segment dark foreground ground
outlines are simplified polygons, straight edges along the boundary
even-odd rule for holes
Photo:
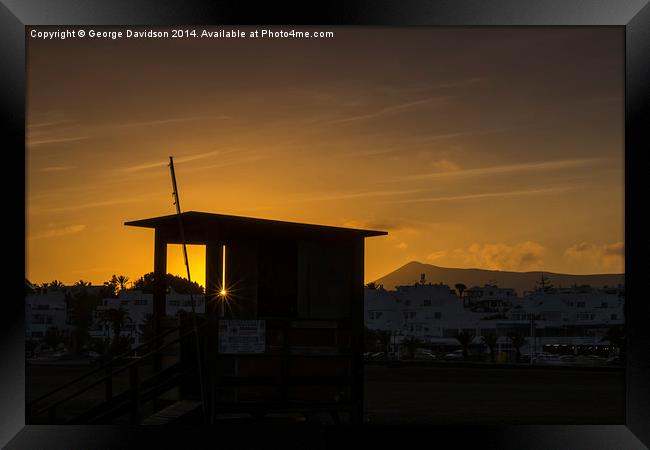
[[[623,424],[625,420],[625,380],[623,371],[608,371],[556,368],[497,368],[481,367],[411,366],[390,368],[383,365],[367,365],[365,369],[365,408],[367,420],[370,424],[463,424],[471,425],[504,424]]]
[[[366,365],[365,370],[365,403],[366,419],[369,424],[465,424],[470,425],[513,424],[624,424],[625,388],[623,371],[587,369],[508,367],[480,367],[437,364],[413,366],[389,367],[382,365]],[[88,367],[29,366],[26,371],[28,398],[34,398],[87,371]],[[101,385],[89,392],[88,402],[101,401],[104,391]],[[127,388],[128,382],[126,373],[123,381],[116,381],[115,393]],[[72,403],[66,407],[82,412],[89,404]]]

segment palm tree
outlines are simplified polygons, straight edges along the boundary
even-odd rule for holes
[[[467,359],[469,346],[471,344],[474,338],[475,337],[471,334],[463,331],[456,336],[456,338],[461,345],[462,347],[463,353],[463,357]]]
[[[109,324],[113,332],[113,335],[110,346],[111,350],[114,354],[119,353],[119,351],[123,345],[123,340],[121,334],[123,328],[126,321],[132,321],[126,310],[112,308],[105,311],[103,319],[101,321],[102,324]]]
[[[516,352],[516,357],[518,361],[521,357],[521,348],[527,341],[521,334],[514,332],[509,334],[509,338],[513,347],[515,348]]]
[[[467,300],[464,296],[463,298],[463,293],[466,291],[467,287],[464,283],[458,283],[454,285],[458,293],[459,298],[463,300],[463,306],[466,306]]]
[[[123,275],[122,275],[115,277],[115,280],[120,287],[120,290],[125,290],[126,288],[126,284],[129,280],[129,278]]]
[[[74,287],[79,288],[82,290],[87,290],[84,288],[92,286],[91,285],[91,282],[87,282],[83,280],[78,280],[74,285]]]
[[[49,287],[53,289],[54,290],[58,290],[66,286],[60,281],[58,280],[53,280],[53,281],[49,283]]]
[[[117,280],[115,275],[113,275],[111,279],[103,283],[102,294],[103,297],[107,297],[114,298],[117,296]]]
[[[497,344],[497,338],[496,334],[492,333],[490,333],[482,337],[483,343],[488,347],[490,351],[490,355],[492,362],[496,362],[496,355],[495,351]]]

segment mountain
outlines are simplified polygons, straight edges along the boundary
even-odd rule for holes
[[[535,290],[536,282],[540,281],[542,273],[554,287],[568,287],[573,285],[612,286],[625,283],[623,274],[609,274],[575,275],[536,271],[532,272],[516,272],[476,269],[445,268],[413,261],[376,280],[375,284],[383,284],[385,289],[393,289],[398,285],[405,285],[412,284],[420,280],[421,274],[425,274],[425,282],[446,284],[453,288],[456,283],[464,283],[467,287],[480,286],[490,282],[496,283],[500,287],[515,289],[518,295],[522,295],[524,291]]]

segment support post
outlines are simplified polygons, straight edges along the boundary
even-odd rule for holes
[[[167,257],[167,243],[160,231],[156,228],[155,232],[154,253],[154,275],[153,298],[153,309],[152,313],[153,331],[154,336],[158,337],[162,331],[162,321],[165,315],[166,305],[166,287]],[[161,365],[160,355],[156,352],[153,356],[153,372],[158,373],[161,369]],[[158,348],[161,344],[160,339],[154,338],[154,349]],[[154,409],[158,409],[158,399],[153,399]]]
[[[207,423],[213,423],[215,415],[216,402],[216,398],[218,394],[216,385],[218,378],[218,331],[219,321],[221,314],[221,306],[218,294],[222,286],[222,263],[223,255],[221,242],[214,241],[206,242],[206,261],[205,265],[206,269],[205,280],[206,284],[205,307],[205,311],[208,324],[204,351],[205,359],[204,369],[206,373],[205,380],[210,384],[206,388],[208,400],[206,407]]]
[[[364,373],[363,350],[364,312],[364,238],[358,238],[353,241],[352,276],[351,308],[352,346],[352,403],[351,424],[362,424],[364,415]]]
[[[153,299],[153,315],[155,331],[156,336],[160,330],[160,321],[165,314],[166,292],[167,253],[167,243],[159,230],[155,230],[154,259],[154,276]]]

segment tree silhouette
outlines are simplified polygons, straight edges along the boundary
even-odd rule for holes
[[[378,330],[378,339],[380,343],[380,351],[384,351],[388,352],[388,350],[390,343],[390,332],[386,330]]]
[[[147,316],[143,322],[138,325],[138,331],[140,335],[140,342],[143,343],[147,342],[153,339],[155,335],[154,332],[154,322],[152,316]],[[180,312],[183,310],[179,311]]]
[[[54,280],[49,283],[49,288],[51,288],[53,290],[59,290],[65,287],[65,285],[60,281],[58,280]]]
[[[116,277],[116,281],[120,288],[120,290],[125,290],[126,288],[126,284],[129,280],[129,278],[123,275],[120,275]]]
[[[463,293],[467,288],[468,287],[464,284],[462,283],[459,283],[455,284],[455,286],[460,298],[461,297],[462,299]]]
[[[91,286],[91,282],[87,282],[83,280],[78,280],[74,285],[74,287],[78,290],[86,291],[86,288]]]
[[[415,355],[416,350],[422,345],[422,342],[418,339],[414,337],[406,337],[401,343],[406,349],[407,356],[409,359],[413,359]]]
[[[112,354],[115,355],[121,353],[126,350],[125,348],[125,338],[121,334],[122,329],[127,321],[132,321],[126,310],[112,308],[105,311],[103,317],[100,322],[102,324],[107,324],[111,327],[113,334],[109,348]]]
[[[467,332],[463,331],[456,336],[456,338],[462,347],[463,355],[464,358],[467,358],[468,354],[469,345],[471,344],[474,338],[475,337],[471,334]]]
[[[608,328],[608,329],[603,337],[602,337],[601,341],[607,341],[614,347],[619,350],[619,356],[624,357],[625,343],[625,337],[624,330],[622,326],[612,326]]]
[[[463,297],[463,291],[464,293],[467,288],[463,283],[456,283],[456,285],[454,286],[458,292],[458,297],[462,299],[463,301],[463,306],[465,306],[465,297]]]
[[[204,294],[204,288],[195,282],[190,282],[185,278],[173,275],[168,273],[166,276],[166,289],[172,288],[176,292],[180,294]],[[150,272],[137,279],[133,284],[133,288],[140,290],[144,293],[153,293],[154,279],[154,273]]]
[[[113,298],[117,297],[117,288],[118,284],[117,279],[115,275],[113,275],[110,280],[103,283],[102,297],[107,298]]]
[[[46,332],[43,341],[51,347],[51,348],[56,349],[58,345],[64,341],[64,335],[62,331],[55,327],[50,327]]]
[[[527,341],[521,334],[514,332],[509,334],[509,338],[513,347],[515,348],[516,352],[516,357],[518,361],[521,357],[521,348]]]
[[[84,289],[66,294],[66,301],[69,319],[70,323],[73,328],[70,335],[72,348],[75,353],[79,352],[83,346],[89,341],[89,335],[88,331],[93,319],[93,312],[100,300],[99,298],[90,294]]]
[[[495,350],[497,346],[497,338],[496,334],[492,333],[490,333],[482,337],[482,340],[485,345],[489,348],[490,352],[491,361],[494,362],[496,361],[496,354]]]
[[[387,351],[388,346],[390,342],[390,332],[385,330],[371,330],[364,326],[364,341],[365,351]]]

